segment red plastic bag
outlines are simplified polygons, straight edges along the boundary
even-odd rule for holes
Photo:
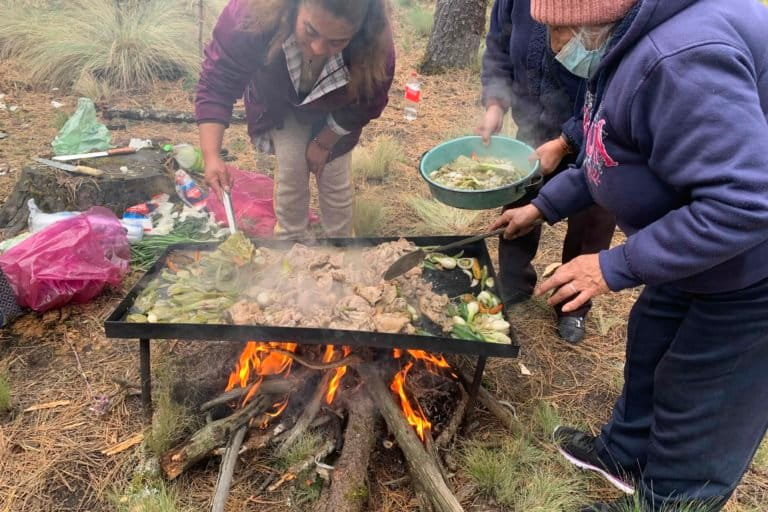
[[[57,308],[69,303],[85,303],[97,296],[107,284],[118,286],[128,269],[130,261],[130,249],[125,229],[115,215],[105,208],[95,207],[80,215],[59,221],[36,233],[0,256],[0,265],[21,306],[42,312]]]
[[[257,173],[245,171],[229,166],[228,170],[232,179],[231,196],[236,225],[241,230],[248,236],[265,238],[272,237],[277,222],[273,202],[274,181],[270,177]],[[227,224],[226,213],[222,202],[216,194],[211,193],[208,197],[206,206],[214,215],[217,222]]]
[[[228,170],[232,179],[231,197],[237,228],[252,237],[269,238],[273,236],[277,221],[275,213],[273,200],[274,180],[262,174],[241,170],[228,165]],[[223,204],[216,194],[209,194],[206,206],[214,215],[217,222],[227,225],[226,213]],[[310,214],[309,218],[310,224],[319,220],[316,215]]]

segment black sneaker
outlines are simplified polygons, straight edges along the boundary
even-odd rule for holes
[[[608,465],[599,458],[596,449],[596,438],[579,430],[568,427],[559,426],[554,431],[553,438],[559,452],[570,462],[581,469],[597,472],[615,487],[625,493],[632,495],[635,491],[634,486],[630,479],[622,475],[621,471]],[[599,507],[596,512],[604,512]],[[608,512],[612,509],[604,509]],[[589,507],[586,511],[590,511]]]
[[[583,340],[586,331],[585,326],[585,316],[564,316],[558,318],[557,332],[560,337],[567,342],[574,345],[578,344]]]

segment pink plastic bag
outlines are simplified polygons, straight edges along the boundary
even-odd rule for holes
[[[267,176],[253,172],[244,171],[228,165],[228,170],[232,179],[231,197],[237,228],[249,236],[267,238],[272,237],[277,220],[274,210],[273,199],[274,180]],[[227,223],[226,213],[222,202],[216,194],[212,193],[208,197],[206,206],[214,215],[217,222],[223,224]]]
[[[107,284],[118,286],[130,266],[130,249],[125,228],[111,211],[101,207],[95,207],[80,215],[57,222],[38,232],[0,256],[0,265],[21,306],[42,312],[57,308],[69,303],[85,303],[97,296]]]

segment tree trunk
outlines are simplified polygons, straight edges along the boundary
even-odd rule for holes
[[[421,64],[421,73],[426,74],[439,74],[448,69],[468,68],[476,63],[481,40],[485,32],[486,22],[486,12],[488,0],[438,0],[435,13],[434,25],[425,56]]]
[[[103,170],[104,175],[92,177],[75,175],[39,164],[32,164],[24,168],[13,190],[0,211],[0,228],[4,228],[3,234],[7,239],[26,229],[28,216],[27,201],[33,199],[40,210],[46,213],[54,213],[60,211],[84,211],[95,205],[107,207],[120,218],[127,207],[149,200],[152,196],[161,193],[175,194],[173,181],[163,167],[163,153],[150,150],[143,150],[136,154],[90,159],[81,162],[85,165]],[[119,167],[126,167],[128,172],[122,172]]]

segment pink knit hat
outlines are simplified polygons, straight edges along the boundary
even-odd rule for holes
[[[638,0],[531,0],[531,14],[534,19],[545,25],[560,26],[573,26],[596,25],[611,23],[621,19]]]

